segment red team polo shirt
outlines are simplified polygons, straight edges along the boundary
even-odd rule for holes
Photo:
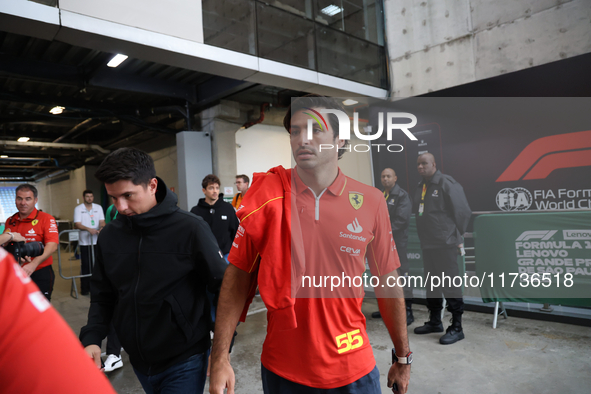
[[[340,267],[349,276],[355,275],[362,276],[366,268],[366,258],[373,275],[381,276],[390,273],[400,266],[393,239],[386,203],[380,191],[345,176],[340,170],[335,181],[318,196],[304,184],[294,169],[297,213],[299,217],[305,252],[305,275],[313,275],[319,271],[314,268],[328,265]],[[366,321],[361,309],[364,293],[361,288],[358,298],[297,298],[295,304],[297,328],[289,330],[276,330],[270,321],[260,360],[265,368],[286,379],[303,385],[324,389],[340,387],[352,383],[370,372],[376,364],[366,331]],[[230,263],[247,272],[253,272],[258,264],[257,251],[251,246],[233,248]],[[241,239],[241,243],[248,242],[248,237]],[[301,289],[298,295],[305,294],[305,289]],[[259,283],[270,278],[259,278]]]
[[[19,233],[26,238],[26,242],[31,242],[36,241],[41,242],[45,245],[50,242],[54,242],[59,244],[59,235],[57,225],[55,219],[49,214],[39,211],[35,208],[27,218],[23,220],[20,219],[19,213],[17,213],[7,220],[5,226],[5,233],[9,231]],[[50,256],[36,268],[36,271],[52,264],[54,259]]]

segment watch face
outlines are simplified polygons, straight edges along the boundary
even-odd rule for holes
[[[413,360],[413,356],[412,352],[410,352],[407,357],[407,364],[411,364]]]

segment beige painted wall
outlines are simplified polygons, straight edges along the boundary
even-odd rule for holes
[[[200,0],[165,0],[157,1],[135,0],[59,0],[60,9],[137,28],[203,43],[202,8]]]
[[[68,172],[70,179],[51,184],[47,184],[54,178],[49,178],[41,181],[36,186],[39,192],[38,202],[37,207],[50,214],[57,219],[72,221],[74,209],[78,204],[82,203],[82,193],[86,188],[86,179],[85,168],[81,167],[73,171]],[[64,175],[55,178],[58,179]]]
[[[151,152],[150,155],[153,158],[157,176],[164,180],[165,183],[168,188],[174,188],[174,192],[178,192],[178,178],[177,155],[177,150],[176,145],[172,147],[167,148],[157,151]]]

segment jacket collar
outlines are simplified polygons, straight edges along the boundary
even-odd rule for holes
[[[429,183],[438,184],[440,183],[442,176],[442,174],[440,170],[437,170],[429,182]],[[423,178],[419,183],[419,186],[421,186],[424,182]]]
[[[397,195],[399,194],[401,189],[399,185],[397,184],[396,184],[389,190],[388,195]]]

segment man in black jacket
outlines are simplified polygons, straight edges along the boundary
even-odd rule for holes
[[[205,197],[199,200],[198,204],[191,209],[191,213],[201,217],[208,223],[226,260],[229,253],[238,228],[239,222],[232,205],[223,200],[223,195],[219,192],[221,183],[217,175],[209,174],[202,180],[202,186]]]
[[[177,198],[156,175],[153,160],[144,152],[129,148],[121,148],[108,155],[100,166],[95,175],[105,186],[119,213],[116,219],[103,229],[99,237],[95,267],[91,282],[91,302],[87,325],[81,329],[80,339],[86,351],[100,368],[100,342],[107,335],[111,321],[145,391],[150,393],[157,391],[193,393],[202,393],[205,385],[211,323],[205,289],[218,295],[226,264],[208,225],[201,219],[177,207]]]
[[[418,156],[417,165],[419,174],[423,179],[418,185],[414,195],[414,211],[416,215],[417,230],[423,253],[423,259],[425,275],[429,274],[432,279],[435,275],[441,279],[443,275],[452,278],[459,276],[459,269],[457,263],[458,250],[463,247],[463,235],[467,228],[472,213],[461,185],[450,176],[442,174],[436,167],[434,156],[428,152]],[[442,294],[446,298],[448,309],[452,314],[452,324],[440,339],[440,344],[452,344],[464,338],[461,322],[464,306],[461,287],[450,286],[446,287],[438,287],[431,290],[430,281],[427,285],[427,303],[430,314],[430,320],[420,327],[415,328],[414,333],[419,334],[425,334],[435,332],[443,332],[443,326],[441,320],[441,312],[443,308]]]
[[[389,214],[392,232],[392,236],[394,240],[401,265],[398,269],[399,276],[404,276],[408,278],[409,266],[407,255],[408,233],[408,228],[412,211],[412,203],[408,193],[396,184],[397,179],[396,172],[390,168],[385,168],[381,174],[381,182],[384,189],[383,193],[386,200]],[[413,292],[409,282],[404,288],[404,293],[406,309],[407,326],[414,322],[414,317],[412,313]],[[380,311],[372,313],[372,317],[377,318],[381,317]]]

